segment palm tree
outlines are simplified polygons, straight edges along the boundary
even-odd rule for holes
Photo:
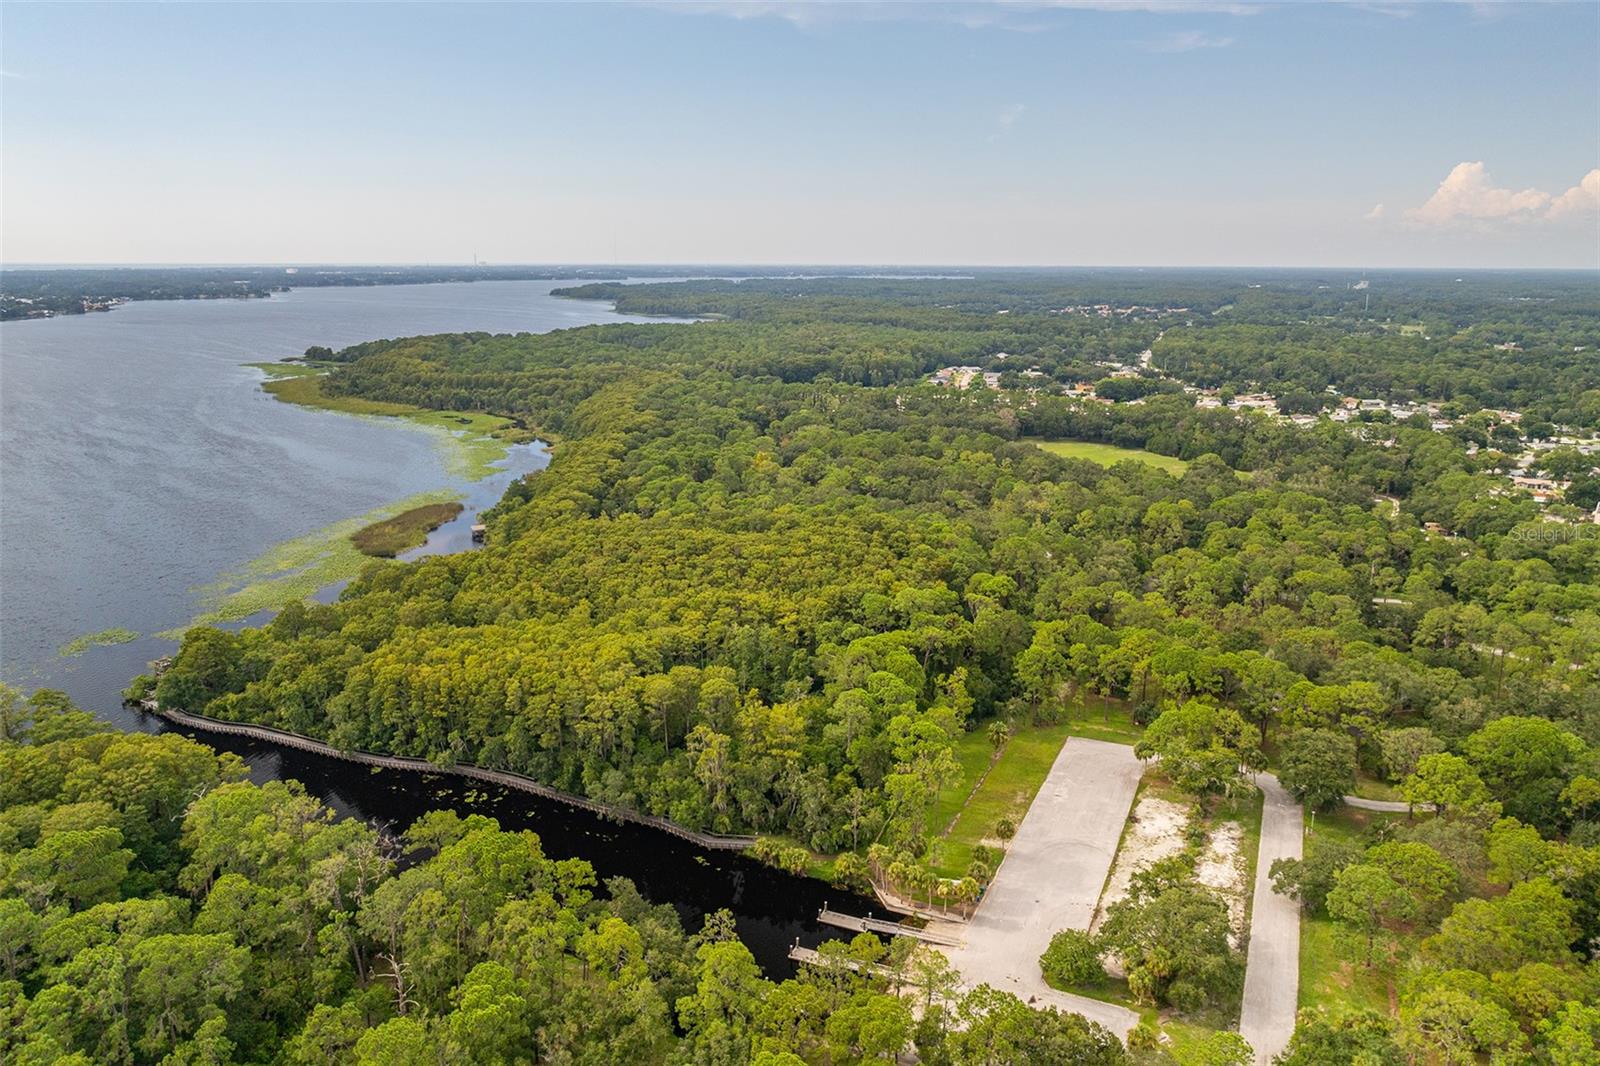
[[[988,738],[994,749],[994,756],[998,756],[1013,734],[1013,727],[1009,721],[998,719],[988,725],[987,732]]]
[[[881,877],[885,875],[885,871],[892,854],[891,849],[886,845],[879,843],[872,843],[867,850],[867,858],[870,870],[874,876]]]
[[[981,886],[977,880],[971,877],[966,877],[955,883],[955,892],[958,899],[964,904],[975,905],[981,890]],[[969,918],[972,913],[970,909],[965,912]]]

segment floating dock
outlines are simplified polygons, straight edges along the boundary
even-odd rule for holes
[[[962,942],[959,938],[880,919],[853,916],[824,907],[818,914],[818,921],[824,924],[859,932],[873,932],[891,936],[905,936],[941,946],[957,946]]]

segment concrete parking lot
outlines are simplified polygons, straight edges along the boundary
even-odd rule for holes
[[[1036,1006],[1050,1005],[1085,1015],[1123,1037],[1139,1021],[1136,1013],[1116,1005],[1052,990],[1045,982],[1037,960],[1057,930],[1088,928],[1112,862],[1143,768],[1130,746],[1073,737],[1067,740],[1009,846],[1004,860],[973,920],[967,925],[965,945],[947,951],[969,987],[984,983],[1013,993]]]

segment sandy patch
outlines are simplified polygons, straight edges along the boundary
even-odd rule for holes
[[[1197,879],[1201,884],[1218,892],[1227,904],[1232,931],[1229,939],[1236,949],[1239,945],[1245,924],[1247,863],[1243,850],[1243,831],[1240,823],[1229,821],[1220,824],[1210,833],[1195,868]]]
[[[1155,862],[1181,853],[1186,846],[1185,833],[1189,823],[1189,810],[1187,806],[1147,795],[1140,798],[1129,818],[1129,824],[1118,851],[1112,872],[1100,899],[1090,931],[1097,933],[1109,907],[1127,896],[1132,875]]]

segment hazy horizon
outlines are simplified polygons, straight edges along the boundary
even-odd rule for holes
[[[736,262],[660,260],[625,263],[574,260],[566,261],[509,260],[492,262],[400,260],[390,261],[243,260],[207,262],[0,262],[0,271],[120,269],[362,269],[560,269],[609,270],[622,273],[633,267],[655,270],[670,268],[811,271],[850,270],[911,270],[931,272],[943,270],[1006,271],[1045,273],[1060,271],[1111,271],[1240,272],[1256,270],[1294,272],[1340,271],[1355,273],[1600,273],[1600,266],[1501,266],[1419,265],[1271,264],[1267,263],[1213,264],[1132,263],[1126,264],[1088,263],[1026,264],[1012,263],[802,262],[747,261]]]

